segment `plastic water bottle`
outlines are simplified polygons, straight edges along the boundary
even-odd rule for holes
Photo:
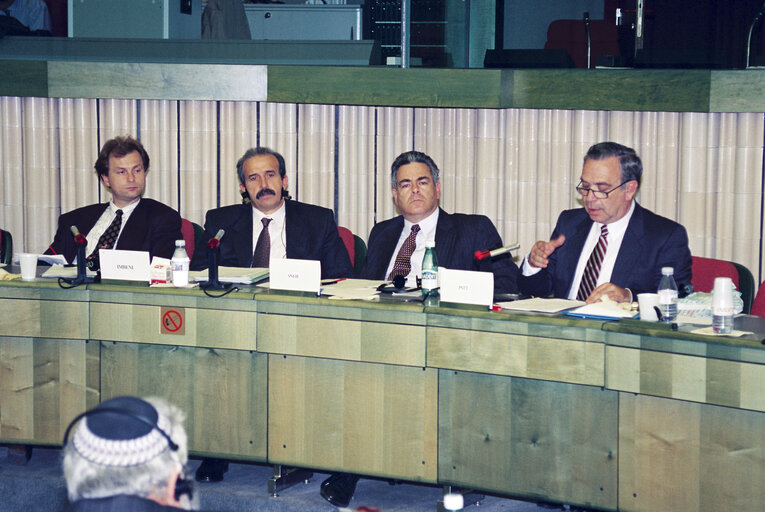
[[[175,287],[184,287],[188,285],[189,281],[189,272],[190,260],[185,249],[185,240],[176,240],[175,244],[176,248],[171,258],[172,276],[172,282]]]
[[[669,323],[675,320],[677,316],[678,288],[673,276],[674,272],[672,267],[662,267],[662,276],[657,293],[658,297],[658,306],[662,316],[661,321]]]
[[[426,248],[422,264],[422,279],[421,284],[423,297],[427,305],[437,305],[438,295],[438,264],[435,249],[435,240],[428,240],[425,244]]]
[[[461,494],[453,493],[449,493],[444,496],[443,501],[443,506],[446,511],[462,511],[464,504],[464,499]]]

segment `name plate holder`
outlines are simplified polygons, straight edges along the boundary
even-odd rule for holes
[[[102,280],[115,280],[144,282],[148,284],[151,282],[151,273],[149,253],[145,251],[133,251],[108,249],[110,250],[100,249],[99,254],[100,268]]]
[[[490,309],[493,305],[494,275],[490,272],[456,270],[440,267],[439,271],[440,301],[485,306]]]
[[[321,287],[321,261],[315,260],[285,259],[272,259],[270,263],[269,274],[269,287],[273,290],[282,290],[308,292],[319,294]]]

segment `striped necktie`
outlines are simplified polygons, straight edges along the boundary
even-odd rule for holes
[[[416,246],[416,236],[420,229],[418,224],[412,225],[410,233],[403,243],[396,257],[393,268],[387,279],[392,280],[399,275],[406,277],[411,272],[411,258]]]
[[[586,300],[595,288],[596,286],[601,266],[604,257],[607,249],[608,241],[607,239],[608,233],[607,225],[601,226],[601,234],[597,244],[592,252],[584,270],[577,296],[577,300]]]

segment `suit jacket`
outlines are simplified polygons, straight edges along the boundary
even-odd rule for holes
[[[285,200],[286,246],[287,258],[317,260],[321,262],[322,278],[331,278],[352,277],[353,271],[348,253],[339,235],[332,211],[322,207],[290,200]],[[221,229],[225,229],[225,233],[221,241],[219,265],[237,267],[250,267],[253,255],[253,237],[252,206],[248,204],[238,204],[210,210],[206,213],[205,228],[209,240]],[[207,245],[199,245],[194,253],[191,269],[207,268]]]
[[[517,279],[518,269],[509,254],[496,257],[490,262],[486,260],[476,261],[473,254],[478,250],[488,250],[502,247],[502,240],[493,224],[487,217],[482,215],[449,214],[440,209],[436,228],[435,249],[439,265],[447,268],[459,270],[490,271],[494,273],[494,283],[495,293],[517,293]],[[404,216],[399,216],[375,225],[370,233],[366,263],[361,275],[365,279],[386,280],[386,272],[404,225]]]
[[[115,249],[139,251],[148,251],[151,257],[155,256],[171,258],[175,248],[175,241],[183,238],[181,232],[181,218],[177,211],[153,199],[142,198],[124,225]],[[53,242],[46,251],[46,254],[63,254],[71,264],[76,255],[76,247],[70,227],[76,225],[81,233],[86,234],[91,230],[110,203],[98,203],[79,208],[59,216],[58,227]]]
[[[123,495],[118,495],[104,498],[82,499],[69,504],[64,512],[144,512],[181,511],[182,509],[170,506],[163,506],[151,500],[137,496]]]
[[[635,297],[639,293],[656,292],[661,278],[661,268],[667,266],[674,267],[674,277],[679,288],[691,282],[691,257],[686,230],[682,225],[655,214],[635,203],[635,208],[623,238],[611,277],[610,282],[618,286],[630,289]],[[537,296],[547,296],[552,293],[555,297],[564,298],[568,296],[582,249],[593,222],[584,208],[562,211],[551,238],[557,238],[561,233],[567,237],[565,243],[553,252],[549,259],[548,267],[532,276],[519,276],[519,283],[521,292]]]

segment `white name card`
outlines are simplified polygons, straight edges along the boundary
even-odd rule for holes
[[[484,305],[491,308],[493,302],[494,277],[492,272],[485,272],[458,270],[447,269],[440,266],[439,270],[440,300],[443,302],[449,302],[469,304]]]
[[[100,249],[99,256],[102,279],[107,279],[151,282],[151,277],[149,253],[145,251],[111,250]]]
[[[312,292],[319,293],[321,286],[321,262],[317,260],[281,259],[272,259],[270,263],[269,276],[269,285],[270,289]]]

